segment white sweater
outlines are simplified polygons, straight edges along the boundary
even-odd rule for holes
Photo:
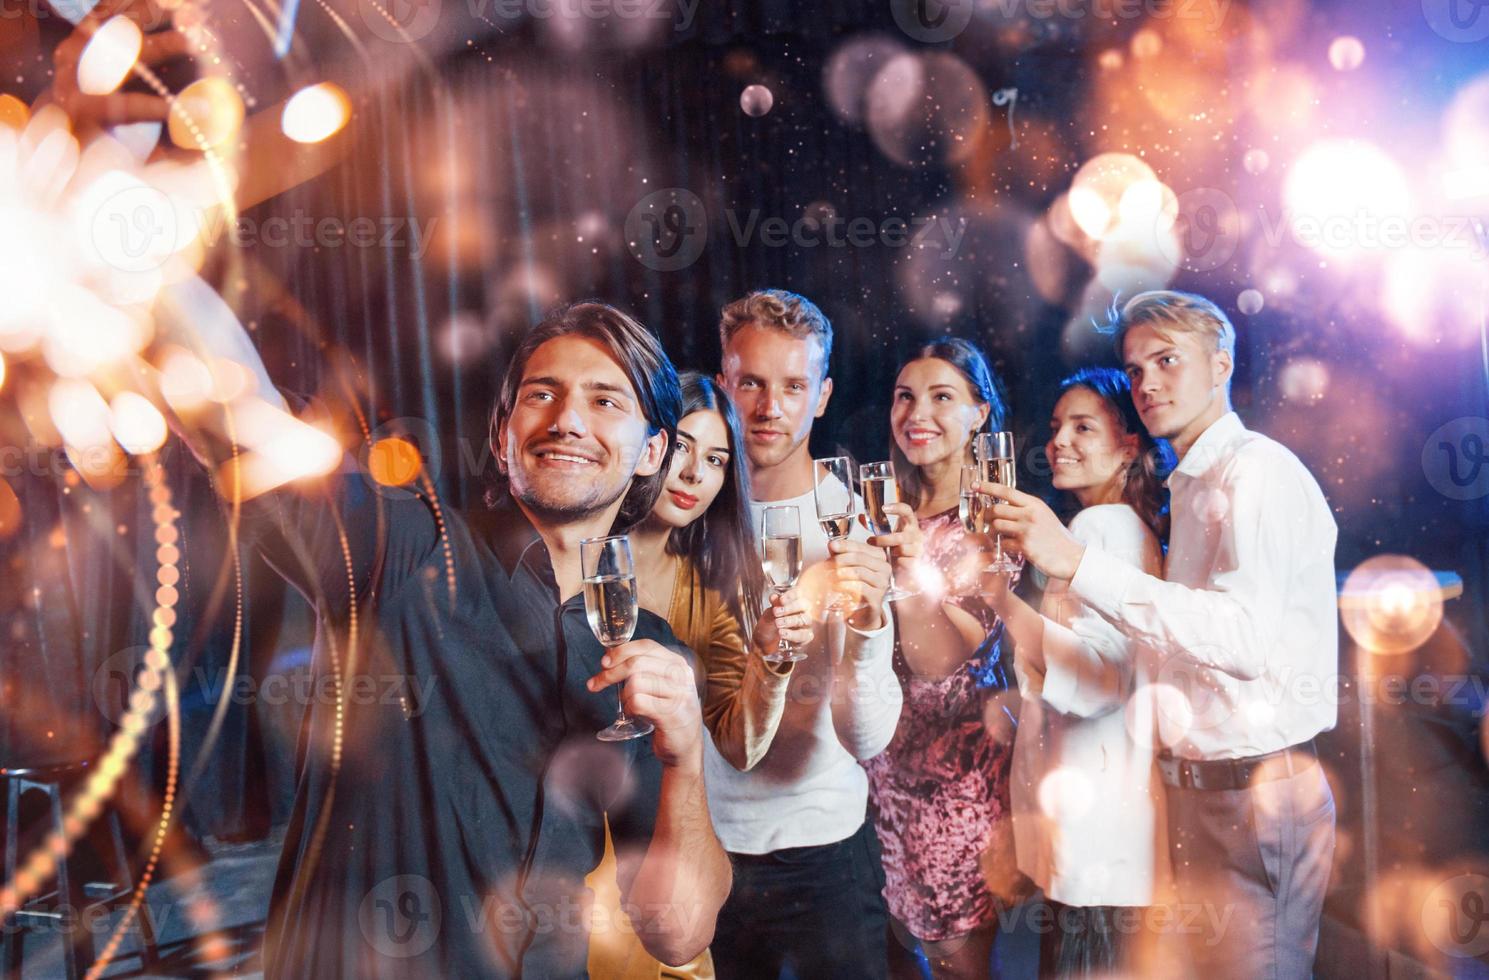
[[[1145,906],[1157,903],[1168,886],[1168,860],[1162,788],[1154,763],[1155,730],[1146,659],[1136,645],[1070,593],[1064,580],[1052,580],[1043,598],[1045,674],[1036,673],[1024,658],[1015,658],[1015,670],[1023,699],[1015,745],[1011,789],[1018,866],[1054,900],[1074,906]],[[1162,573],[1163,559],[1157,538],[1129,506],[1099,505],[1080,511],[1069,525],[1073,535],[1088,547],[1156,576]]]
[[[893,631],[887,608],[885,626],[868,633],[844,625],[840,616],[818,624],[813,641],[805,648],[807,659],[794,665],[780,725],[766,756],[748,773],[733,768],[709,742],[704,753],[708,799],[715,829],[726,851],[756,855],[788,848],[829,844],[851,837],[864,823],[867,803],[867,778],[859,763],[884,751],[894,735],[903,696],[892,667]],[[766,506],[797,506],[800,512],[803,569],[828,558],[828,539],[817,522],[813,493],[792,499],[750,503],[756,527]],[[862,541],[868,534],[856,521],[851,537]],[[841,663],[834,669],[831,649],[843,649]]]

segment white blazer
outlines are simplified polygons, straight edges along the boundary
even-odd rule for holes
[[[1055,901],[1074,906],[1147,906],[1163,900],[1170,883],[1162,785],[1155,764],[1156,730],[1151,692],[1143,693],[1150,659],[1098,614],[1068,592],[1066,580],[1051,580],[1043,597],[1045,674],[1039,674],[1017,656],[1014,669],[1023,699],[1014,751],[1011,788],[1018,866]],[[1164,572],[1159,540],[1129,505],[1117,504],[1085,508],[1071,521],[1070,530],[1082,543],[1158,577]]]

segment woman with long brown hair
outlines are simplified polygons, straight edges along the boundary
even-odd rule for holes
[[[1048,581],[1038,611],[1012,592],[1003,576],[986,576],[987,597],[1015,641],[1017,656],[1014,667],[1022,698],[1014,752],[1012,794],[1018,867],[1038,884],[1056,911],[1041,952],[1041,976],[1166,975],[1151,959],[1156,950],[1139,939],[1148,908],[1161,903],[1169,875],[1162,788],[1154,756],[1154,703],[1144,677],[1151,669],[1138,646],[1068,593],[1065,580]],[[1166,493],[1159,477],[1165,450],[1147,434],[1133,405],[1126,376],[1112,368],[1087,368],[1062,381],[1045,450],[1055,487],[1079,506],[1068,529],[1085,544],[1132,563],[1149,574],[1161,575]]]

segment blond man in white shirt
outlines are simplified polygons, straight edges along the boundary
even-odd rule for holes
[[[1338,671],[1334,550],[1338,530],[1317,481],[1287,448],[1244,427],[1229,405],[1236,332],[1222,311],[1202,296],[1157,290],[1136,296],[1121,310],[1115,340],[1141,418],[1151,435],[1169,440],[1180,461],[1170,478],[1172,533],[1162,580],[1080,543],[1039,499],[994,485],[986,489],[1008,502],[995,508],[995,530],[1049,576],[1069,580],[1072,594],[1152,653],[1161,772],[1168,796],[1169,841],[1180,902],[1225,928],[1188,935],[1191,954],[1203,976],[1291,978],[1309,977],[1334,847],[1334,803],[1313,749],[1313,737],[1336,724],[1336,705],[1321,694]]]

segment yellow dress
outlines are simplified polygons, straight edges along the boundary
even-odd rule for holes
[[[749,653],[740,624],[719,592],[704,588],[696,567],[684,560],[678,566],[667,619],[678,639],[695,652],[703,679],[703,717],[719,753],[737,768],[750,769],[768,750],[784,709],[789,670],[779,673]],[[711,980],[715,974],[709,951],[682,967],[665,966],[647,953],[621,910],[616,860],[607,825],[606,848],[602,862],[585,880],[594,893],[595,908],[608,912],[593,921],[621,923],[618,929],[591,935],[588,962],[589,973],[597,980]]]

